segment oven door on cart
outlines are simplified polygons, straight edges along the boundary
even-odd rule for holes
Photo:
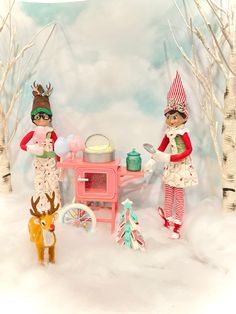
[[[78,198],[85,198],[98,199],[102,198],[109,199],[113,199],[115,195],[117,187],[116,176],[114,169],[107,169],[103,170],[99,169],[91,169],[85,168],[87,169],[77,169],[77,189],[76,193]]]

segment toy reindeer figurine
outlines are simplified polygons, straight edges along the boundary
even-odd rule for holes
[[[59,208],[59,204],[55,207],[54,203],[55,199],[55,192],[53,192],[51,198],[46,192],[46,197],[50,204],[50,208],[46,213],[45,211],[41,213],[37,209],[37,204],[39,203],[40,197],[38,197],[35,202],[32,196],[31,201],[32,209],[29,210],[33,217],[30,219],[28,224],[30,236],[31,241],[35,242],[37,250],[39,263],[42,264],[44,263],[44,250],[48,248],[49,262],[51,263],[55,263],[55,251],[56,237],[54,232],[55,228],[54,222],[58,215],[56,212]]]

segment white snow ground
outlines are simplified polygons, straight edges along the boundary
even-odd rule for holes
[[[173,240],[169,238],[169,231],[162,228],[161,223],[154,208],[139,208],[134,204],[146,243],[146,252],[134,251],[118,246],[110,232],[109,226],[105,224],[99,224],[94,233],[87,233],[81,229],[62,224],[58,221],[56,225],[57,244],[56,265],[38,266],[35,247],[29,240],[27,222],[30,216],[29,211],[30,201],[22,194],[13,194],[1,198],[0,241],[1,252],[0,263],[0,304],[5,313],[47,313],[54,314],[68,313],[72,314],[87,313],[132,313],[185,314],[235,313],[234,303],[236,287],[236,269],[235,265],[236,257],[236,214],[221,214],[218,205],[219,201],[214,199],[202,201],[197,207],[187,214],[183,231],[183,237],[179,240]]]

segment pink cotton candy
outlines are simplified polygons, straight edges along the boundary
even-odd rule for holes
[[[79,135],[73,136],[75,135],[69,135],[67,139],[69,146],[69,151],[73,152],[75,153],[84,149],[84,145]]]
[[[38,143],[42,143],[45,139],[48,132],[50,131],[48,127],[38,126],[37,126],[34,132],[34,136],[33,137],[34,141]]]

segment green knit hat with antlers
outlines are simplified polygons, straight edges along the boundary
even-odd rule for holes
[[[51,95],[53,88],[52,89],[50,82],[49,85],[46,85],[46,92],[45,90],[41,84],[36,84],[36,82],[34,82],[32,88],[32,93],[34,97],[31,113],[31,116],[33,116],[40,112],[43,112],[51,116],[52,116],[52,113],[49,100],[49,96]]]

